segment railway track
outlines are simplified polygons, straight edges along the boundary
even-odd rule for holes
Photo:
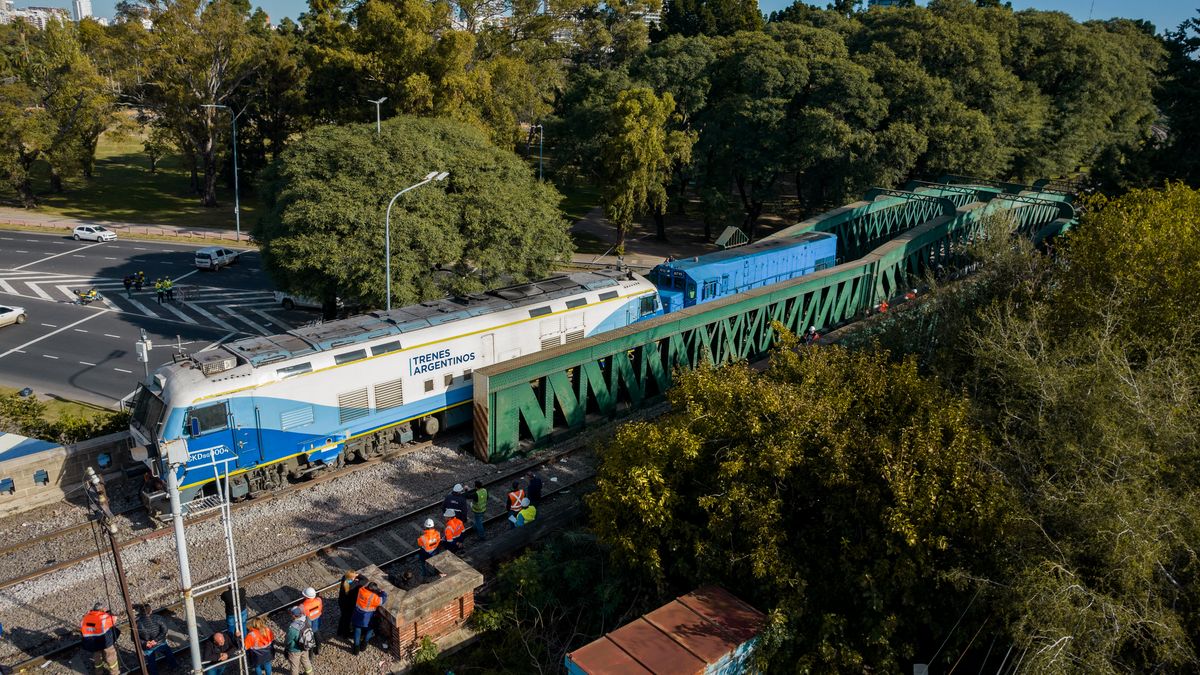
[[[441,501],[427,503],[312,547],[271,566],[242,574],[240,578],[242,587],[247,591],[251,615],[269,615],[298,603],[300,590],[310,585],[323,591],[336,586],[345,569],[399,564],[412,558],[416,552],[415,540],[421,530],[420,523],[429,516],[441,523]],[[582,447],[576,445],[541,457],[488,479],[485,483],[489,491],[489,523],[500,522],[507,517],[505,496],[508,483],[529,470],[531,464],[548,464],[557,481],[546,480],[546,499],[592,477],[593,468],[589,459],[572,459]],[[78,641],[73,632],[59,631],[61,637],[47,650],[12,666],[14,672],[52,672],[41,669],[71,658],[78,648]],[[224,613],[218,590],[197,597],[197,608],[203,639],[211,633],[210,626],[224,626]],[[186,644],[186,631],[182,617],[177,614],[182,605],[178,600],[161,605],[156,611],[169,625],[175,642]],[[136,660],[131,653],[130,632],[127,619],[123,624],[120,648],[125,658]],[[186,656],[186,647],[176,651]]]
[[[108,554],[109,550],[105,539],[89,541],[79,535],[93,525],[95,521],[90,519],[33,538],[0,547],[0,569],[28,569],[0,581],[0,591],[54,572],[70,568]],[[345,476],[370,466],[431,446],[434,441],[428,440],[407,445],[397,451],[331,471],[327,471],[304,481],[293,483],[271,493],[233,504],[232,509],[237,510],[282,498],[296,491]],[[173,534],[170,527],[160,527],[122,540],[121,547],[135,545]],[[219,515],[219,509],[211,509],[186,517],[188,523],[204,522]],[[131,531],[155,527],[148,516],[143,523],[135,523],[129,518]],[[449,437],[451,446],[460,450],[465,444],[461,433]],[[146,511],[141,505],[128,508],[116,514],[121,516]]]

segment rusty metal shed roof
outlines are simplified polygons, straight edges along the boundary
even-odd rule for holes
[[[568,659],[581,670],[592,675],[603,675],[621,673],[652,673],[656,675],[687,675],[704,672],[706,665],[714,663],[757,634],[765,623],[765,615],[719,587],[706,586],[679,598],[568,655]]]

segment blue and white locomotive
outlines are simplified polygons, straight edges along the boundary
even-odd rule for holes
[[[161,483],[173,464],[185,504],[216,478],[215,462],[229,467],[234,497],[280,487],[287,481],[353,460],[379,456],[391,448],[470,420],[474,370],[719,298],[800,276],[836,264],[836,236],[810,232],[660,265],[646,278],[626,271],[610,270],[569,274],[470,296],[438,300],[292,330],[280,335],[248,338],[178,358],[160,369],[135,394],[131,422],[135,458],[147,464],[154,479],[142,496],[152,511],[168,511]]]
[[[625,271],[605,270],[565,275],[467,297],[443,299],[288,331],[284,334],[244,339],[180,358],[155,372],[151,383],[140,385],[134,400],[131,424],[136,458],[146,463],[154,477],[165,478],[169,458],[176,462],[182,501],[187,502],[216,477],[212,462],[229,463],[234,496],[272,489],[291,479],[354,459],[377,457],[394,444],[411,441],[418,432],[427,435],[470,419],[473,370],[623,326],[662,313],[655,287],[642,277]],[[165,510],[165,503],[149,503],[153,510]]]

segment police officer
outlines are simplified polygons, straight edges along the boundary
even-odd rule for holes
[[[94,667],[98,670],[102,668],[115,675],[120,671],[115,645],[120,633],[116,625],[115,617],[110,613],[106,603],[101,601],[95,603],[92,610],[85,614],[81,621],[81,648],[91,654]]]
[[[312,587],[308,587],[303,592],[304,598],[300,604],[301,608],[311,624],[314,635],[316,639],[316,645],[312,651],[314,655],[319,655],[321,642],[319,630],[321,617],[323,610],[323,601],[317,594],[316,590]]]

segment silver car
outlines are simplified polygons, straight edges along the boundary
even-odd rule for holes
[[[82,225],[76,227],[73,232],[73,239],[77,240],[87,240],[91,241],[104,242],[116,240],[118,234],[99,225]]]
[[[24,308],[10,306],[0,305],[0,327],[15,324],[21,324],[25,322],[27,318],[26,312]]]

